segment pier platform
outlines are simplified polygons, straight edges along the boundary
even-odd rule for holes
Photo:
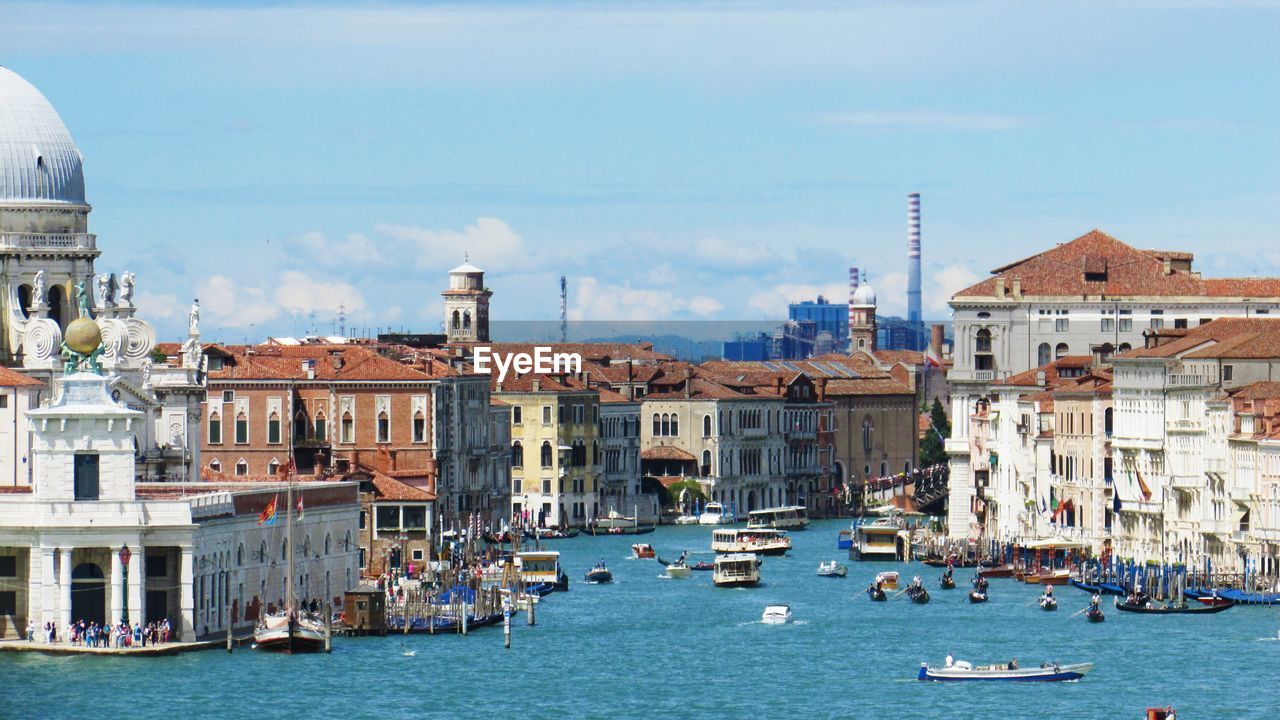
[[[71,655],[137,656],[150,657],[167,656],[200,651],[226,649],[227,642],[225,637],[214,639],[191,642],[171,642],[143,647],[115,648],[89,647],[62,642],[51,644],[37,641],[11,640],[0,641],[0,652],[19,652],[66,656]],[[253,635],[235,636],[231,642],[236,647],[252,642]]]

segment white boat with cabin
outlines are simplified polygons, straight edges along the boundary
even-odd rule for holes
[[[807,508],[803,506],[786,506],[775,508],[751,511],[748,514],[747,529],[762,529],[799,530],[806,529],[810,521],[807,515]]]
[[[898,559],[898,538],[903,529],[902,520],[892,517],[881,517],[869,523],[860,523],[853,528],[854,535],[850,551],[850,559],[864,561],[885,560],[892,561]]]
[[[713,532],[711,548],[716,553],[754,553],[762,555],[783,555],[791,549],[791,541],[785,531],[769,529],[718,529]]]
[[[750,553],[733,553],[720,555],[715,558],[713,573],[713,584],[718,587],[750,587],[758,585],[760,580],[759,568],[761,561],[757,555]]]
[[[792,614],[788,605],[772,605],[766,607],[760,621],[765,624],[785,624],[791,621]]]
[[[717,525],[730,524],[735,521],[733,514],[726,511],[722,503],[716,501],[712,501],[707,503],[698,519],[699,525]]]

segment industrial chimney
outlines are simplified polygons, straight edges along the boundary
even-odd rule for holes
[[[908,321],[916,327],[922,321],[921,304],[921,238],[920,193],[910,193],[908,197],[909,208],[908,213]]]

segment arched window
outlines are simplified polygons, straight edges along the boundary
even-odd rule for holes
[[[671,432],[671,423],[669,414],[664,413],[661,417],[661,436],[670,436]]]
[[[316,441],[323,442],[327,439],[326,430],[326,418],[323,411],[317,411],[314,421],[314,437]]]
[[[522,443],[519,441],[515,441],[512,446],[511,464],[512,468],[522,468],[523,464],[523,452]]]
[[[702,451],[701,476],[706,477],[710,475],[712,456],[711,451],[708,449]]]
[[[1111,437],[1113,430],[1113,408],[1109,407],[1104,409],[1104,430],[1106,437]]]
[[[454,330],[461,328],[460,315],[459,311],[455,310],[452,315],[452,321],[451,325]]]
[[[216,473],[221,472],[221,462],[216,458],[210,461],[209,466],[210,470]]]
[[[269,416],[267,430],[267,442],[270,444],[277,444],[281,442],[281,422],[279,413],[273,411]]]
[[[236,557],[236,566],[243,566],[244,556],[244,546],[242,543],[238,545]]]
[[[267,472],[269,476],[274,476],[278,474],[280,465],[278,461],[273,458],[269,463],[267,467]]]
[[[544,468],[548,468],[552,467],[553,461],[553,452],[551,443],[545,440],[541,447],[540,456],[541,454],[541,466]]]
[[[340,426],[341,442],[346,443],[353,443],[355,435],[354,432],[354,421],[350,411],[343,413]]]
[[[390,442],[390,425],[389,416],[386,411],[380,411],[377,417],[377,442],[382,443],[386,443]]]
[[[871,419],[869,416],[864,418],[862,425],[862,439],[864,452],[870,452],[872,448],[872,442],[874,427]]]
[[[671,435],[679,437],[679,422],[678,415],[672,413],[671,420]]]
[[[656,437],[661,435],[661,429],[660,418],[659,414],[655,413],[652,416],[652,435]]]
[[[1055,347],[1054,353],[1055,355],[1055,360],[1069,356],[1069,346],[1065,343],[1058,343]]]
[[[235,475],[240,476],[247,475],[247,462],[242,458],[237,461],[235,468]]]
[[[469,310],[463,312],[463,329],[471,329],[471,315]]]
[[[306,415],[303,410],[299,410],[296,414],[293,423],[293,436],[295,443],[300,443],[305,442],[309,423]]]
[[[984,328],[977,331],[975,335],[974,356],[974,369],[982,371],[994,370],[994,357],[992,353],[992,337],[989,329]]]
[[[1038,345],[1037,356],[1037,366],[1043,366],[1048,364],[1051,360],[1051,346],[1047,343],[1042,343]]]
[[[425,414],[420,410],[414,413],[412,431],[413,429],[413,442],[418,443],[426,442],[427,428]]]
[[[235,423],[235,442],[238,444],[248,444],[248,418],[242,411],[236,416]]]
[[[703,437],[710,437],[712,434],[712,419],[709,414],[704,416],[703,421]]]
[[[209,444],[222,444],[222,427],[221,416],[219,412],[215,411],[209,415],[208,426],[208,440]]]

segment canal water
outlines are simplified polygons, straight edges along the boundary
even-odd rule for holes
[[[1280,666],[1280,611],[1241,606],[1213,616],[1155,617],[1121,613],[1108,606],[1106,621],[1097,625],[1072,614],[1088,605],[1085,592],[1059,587],[1060,609],[1050,614],[1034,605],[1039,589],[1002,579],[991,580],[991,600],[983,606],[967,603],[968,570],[958,570],[958,589],[938,589],[939,570],[923,566],[849,562],[834,543],[845,522],[820,521],[793,536],[794,548],[788,557],[765,559],[758,589],[716,589],[701,571],[688,580],[665,580],[655,560],[628,560],[633,540],[650,541],[668,560],[689,549],[692,559],[709,559],[710,528],[668,526],[644,537],[582,537],[553,542],[572,581],[570,592],[546,597],[531,628],[522,615],[513,622],[513,648],[503,650],[501,628],[484,628],[468,636],[400,636],[336,640],[332,655],[284,657],[239,650],[234,654],[212,651],[167,658],[48,657],[31,654],[0,654],[0,718],[169,718],[200,716],[262,720],[299,717],[354,718],[454,717],[589,718],[645,716],[695,718],[827,717],[870,718],[1142,718],[1146,706],[1172,704],[1181,718],[1273,718],[1280,705],[1276,668]],[[921,683],[915,680],[920,661],[940,663],[947,653],[978,664],[1018,659],[1023,668],[1048,661],[1097,663],[1082,682],[1049,684]],[[871,603],[863,591],[878,570],[900,570],[904,584],[917,572],[927,580],[933,601],[921,607],[902,596],[884,603]],[[795,622],[781,627],[759,624],[763,608],[774,603],[790,604]],[[585,585],[581,576],[600,559],[616,573],[612,585]],[[848,579],[818,578],[818,563],[833,558],[849,564]]]

